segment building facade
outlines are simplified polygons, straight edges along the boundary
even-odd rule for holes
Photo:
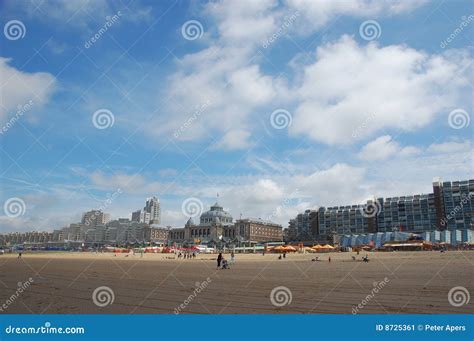
[[[92,211],[84,212],[82,218],[81,223],[85,225],[90,226],[102,225],[107,223],[109,219],[109,215],[105,213],[100,210],[90,210]]]
[[[469,180],[449,182],[443,182],[436,178],[433,182],[433,193],[419,194],[406,196],[372,199],[363,204],[347,206],[321,207],[317,210],[317,218],[310,218],[314,211],[308,210],[291,219],[286,233],[288,240],[322,240],[334,235],[358,234],[384,232],[410,232],[419,233],[437,230],[461,230],[474,229],[474,180]]]
[[[195,224],[194,220],[190,217],[183,229],[179,228],[171,229],[169,233],[170,237],[170,243],[205,244],[215,244],[223,242],[226,243],[232,242],[236,243],[241,242],[251,242],[256,243],[270,241],[282,241],[282,226],[271,222],[260,219],[239,219],[234,224],[232,215],[216,202],[209,210],[201,215],[199,224]]]
[[[155,197],[147,198],[145,205],[143,209],[132,212],[131,220],[135,222],[150,224],[154,224],[159,225],[161,222],[161,211],[160,202],[158,198],[154,196]]]

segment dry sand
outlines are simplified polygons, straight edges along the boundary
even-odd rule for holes
[[[84,313],[113,313],[128,314],[157,313],[172,314],[182,304],[179,312],[189,314],[282,313],[334,313],[351,314],[355,306],[362,304],[357,313],[473,313],[474,300],[460,307],[452,306],[448,300],[448,293],[452,287],[463,286],[474,295],[474,251],[461,252],[401,252],[369,254],[370,262],[352,261],[353,253],[319,254],[321,262],[312,262],[313,254],[298,255],[292,254],[280,261],[275,254],[257,255],[236,255],[237,261],[230,270],[216,270],[215,255],[199,255],[198,259],[184,260],[166,259],[171,255],[159,254],[147,254],[142,258],[138,255],[126,257],[122,254],[115,256],[110,253],[26,253],[20,260],[14,255],[0,255],[0,308],[5,301],[9,304],[3,313],[67,314]],[[105,286],[112,288],[115,297],[113,303],[102,308],[93,303],[92,295],[95,288]],[[281,307],[274,306],[270,299],[271,290],[279,286],[287,287],[291,293],[291,302]],[[34,283],[10,303],[6,301],[18,289],[18,282],[25,282],[31,277]],[[195,291],[196,285],[210,279],[209,285],[194,297],[187,299]],[[375,283],[379,283],[387,277],[387,284],[371,297],[367,298],[373,291]]]

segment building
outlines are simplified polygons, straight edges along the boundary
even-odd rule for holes
[[[317,218],[314,218],[314,211],[308,210],[290,220],[286,237],[291,241],[330,240],[333,235],[343,235],[392,232],[409,232],[420,233],[438,230],[462,231],[474,228],[474,180],[469,180],[449,182],[443,182],[436,178],[433,182],[433,193],[419,194],[396,197],[380,198],[369,200],[364,204],[346,206],[320,207],[317,211]]]
[[[239,219],[234,224],[232,215],[216,202],[210,209],[201,215],[199,224],[195,224],[193,219],[189,218],[184,228],[177,228],[169,230],[170,243],[203,244],[209,244],[213,245],[223,243],[230,243],[251,242],[256,243],[270,241],[282,241],[282,229],[281,225],[259,219]]]
[[[240,219],[236,220],[232,233],[232,237],[236,237],[243,241],[257,243],[262,242],[279,241],[283,241],[283,235],[282,226],[278,224],[260,219]]]
[[[376,217],[377,227],[377,231],[381,232],[400,231],[421,232],[435,230],[437,227],[437,212],[435,204],[434,193],[422,194],[409,196],[395,197],[385,199],[381,198],[378,199],[381,209]]]
[[[147,234],[147,238],[150,242],[160,244],[167,244],[170,237],[170,228],[161,228],[151,227],[149,230],[149,237]]]
[[[159,199],[156,197],[150,197],[152,198],[147,198],[144,209],[132,212],[132,221],[141,223],[152,224],[161,224],[161,211]]]
[[[149,223],[152,224],[160,224],[161,222],[161,212],[160,203],[158,198],[154,196],[155,197],[149,198],[148,197],[144,208],[145,212],[149,213],[150,217],[148,218],[150,219]]]
[[[132,212],[132,221],[136,222],[149,224],[151,220],[151,215],[150,213],[143,210],[137,210],[139,211]]]
[[[92,211],[84,212],[82,218],[81,223],[85,225],[90,226],[102,225],[107,223],[109,219],[109,215],[104,213],[100,210],[90,210]]]
[[[444,210],[444,214],[440,221],[441,229],[447,229],[449,230],[474,228],[474,199],[474,180],[464,180],[466,181],[443,182],[441,185],[441,193]],[[439,187],[439,182],[437,184]]]
[[[53,239],[53,233],[47,232],[43,232],[33,231],[31,232],[16,232],[4,234],[0,234],[0,246],[11,246],[23,244],[30,244],[47,243]]]

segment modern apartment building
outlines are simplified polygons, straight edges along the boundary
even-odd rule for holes
[[[90,210],[92,211],[84,212],[82,218],[81,223],[85,225],[90,226],[102,225],[107,223],[109,219],[109,215],[104,213],[100,210]]]
[[[137,222],[149,224],[161,224],[161,211],[159,199],[156,197],[150,197],[152,198],[147,198],[144,209],[132,212],[132,221]]]
[[[474,180],[446,182],[437,179],[433,180],[433,193],[395,197],[371,199],[365,204],[347,206],[321,207],[317,210],[317,218],[310,219],[313,211],[308,210],[290,220],[287,235],[288,240],[306,240],[325,239],[334,234],[356,234],[399,231],[404,232],[424,232],[438,230],[459,230],[474,229]]]

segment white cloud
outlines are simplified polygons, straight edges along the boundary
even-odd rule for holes
[[[332,145],[350,143],[354,138],[361,139],[368,137],[385,128],[392,128],[410,131],[423,127],[432,121],[436,114],[458,103],[458,91],[468,84],[467,74],[461,72],[471,61],[467,54],[449,55],[431,55],[400,45],[380,47],[374,43],[359,46],[352,37],[345,36],[337,41],[317,48],[317,60],[312,64],[304,67],[304,78],[300,87],[296,90],[300,100],[295,112],[290,130],[293,135],[304,134],[317,141]],[[375,118],[354,136],[353,131],[363,124],[371,114]]]
[[[396,1],[364,0],[341,1],[329,0],[286,0],[288,8],[296,10],[302,14],[306,21],[300,23],[299,28],[305,32],[313,32],[340,16],[347,16],[363,18],[375,18],[380,16],[395,15],[411,11],[425,4],[428,0]]]
[[[230,150],[234,150],[247,149],[253,144],[248,140],[251,134],[247,131],[243,130],[232,130],[227,132],[220,141],[218,141],[214,147],[216,149]]]
[[[12,116],[17,110],[17,106],[23,106],[32,101],[32,106],[33,110],[46,103],[49,99],[54,89],[56,82],[55,77],[48,73],[42,72],[30,73],[21,71],[9,65],[10,59],[0,57],[0,90],[1,94],[0,99],[0,120],[4,120],[8,116]]]
[[[370,161],[380,161],[385,160],[392,157],[407,157],[415,155],[420,153],[420,149],[414,146],[403,147],[389,135],[385,135],[379,137],[365,145],[358,154],[358,157],[363,160]]]
[[[210,13],[217,23],[217,27],[222,43],[230,45],[253,44],[261,41],[275,30],[276,25],[275,21],[276,11],[273,11],[278,4],[277,0],[263,0],[257,1],[249,0],[233,1],[223,0],[225,1],[212,2],[207,5],[206,9]]]
[[[135,2],[126,4],[119,1],[95,0],[57,0],[53,1],[31,0],[25,1],[7,1],[6,4],[10,12],[17,9],[30,17],[34,17],[44,21],[50,21],[58,25],[63,25],[69,27],[77,27],[81,29],[94,29],[102,19],[105,23],[107,16],[112,16],[117,14],[119,10],[122,14],[121,20],[125,20],[133,22],[141,22],[151,19],[151,6],[144,6],[139,2]]]

